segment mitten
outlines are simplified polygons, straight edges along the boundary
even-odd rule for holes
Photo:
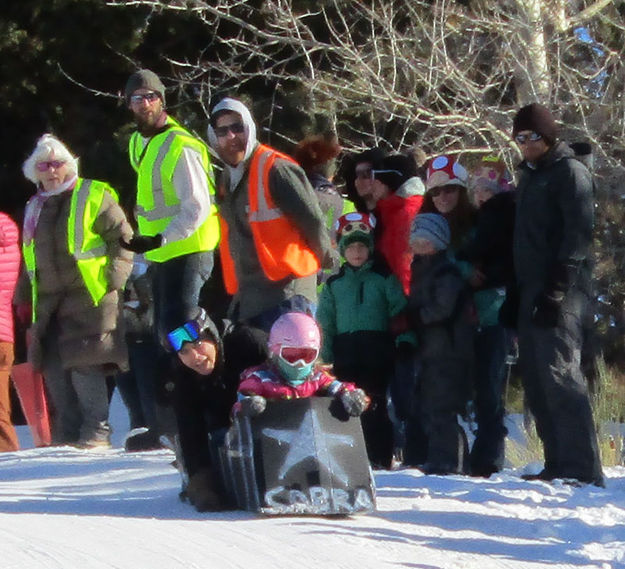
[[[352,391],[345,390],[340,393],[339,398],[347,413],[351,416],[356,417],[361,415],[368,407],[370,400],[362,389],[356,389]]]
[[[561,300],[559,300],[553,296],[545,293],[541,293],[535,298],[532,316],[532,321],[537,327],[546,328],[554,328],[558,324],[561,308]]]
[[[253,395],[244,398],[239,402],[240,408],[242,414],[251,417],[255,417],[259,415],[265,411],[267,403],[267,401],[264,397],[257,395]]]
[[[160,247],[162,243],[162,234],[158,234],[153,236],[149,236],[137,235],[133,236],[129,243],[120,238],[119,242],[122,248],[141,254]]]

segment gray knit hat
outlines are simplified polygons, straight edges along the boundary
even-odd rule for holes
[[[432,243],[438,250],[444,250],[448,248],[450,241],[450,230],[448,222],[442,215],[431,213],[425,213],[423,214],[418,214],[414,219],[412,223],[410,235],[410,241],[420,238],[426,239]]]
[[[162,101],[163,105],[165,105],[165,88],[159,77],[153,72],[147,69],[141,69],[129,76],[125,89],[125,96],[126,104],[130,104],[130,97],[137,89],[150,89],[158,93]]]

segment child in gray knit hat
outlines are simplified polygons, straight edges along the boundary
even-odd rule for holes
[[[456,417],[463,411],[472,386],[473,344],[475,321],[471,292],[456,266],[447,255],[450,233],[448,222],[439,214],[428,213],[415,216],[411,229],[410,244],[415,255],[411,267],[411,285],[408,303],[408,314],[411,326],[417,337],[417,356],[420,367],[418,397],[414,397],[412,412],[414,417],[413,424],[422,424],[427,437],[426,463],[418,466],[427,474],[449,474],[466,472],[468,453],[466,436]],[[409,445],[411,420],[407,424],[406,438]]]

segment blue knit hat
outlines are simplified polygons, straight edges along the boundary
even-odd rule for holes
[[[423,214],[418,214],[414,219],[412,223],[410,237],[411,242],[419,238],[426,239],[432,243],[438,250],[445,250],[449,246],[450,240],[450,230],[448,222],[442,215],[431,213],[425,213]]]

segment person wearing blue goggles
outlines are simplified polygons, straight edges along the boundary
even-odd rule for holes
[[[167,337],[170,347],[177,353],[178,357],[183,364],[197,373],[206,376],[211,374],[214,370],[218,355],[217,347],[215,342],[202,332],[200,324],[197,320],[190,320],[168,333]]]

